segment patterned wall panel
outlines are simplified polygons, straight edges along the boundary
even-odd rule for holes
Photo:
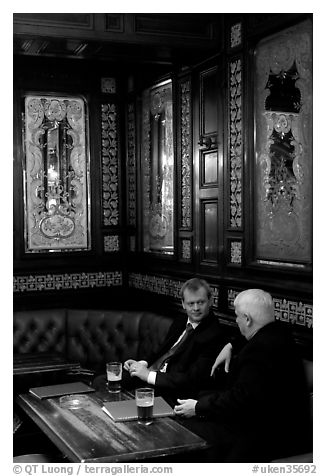
[[[181,244],[181,259],[184,261],[190,262],[191,261],[192,253],[192,240],[190,239],[182,239],[180,240]]]
[[[240,46],[242,42],[242,26],[241,22],[240,22],[231,26],[230,33],[230,44],[231,48],[234,48]]]
[[[103,222],[104,226],[117,226],[119,223],[119,175],[118,152],[117,121],[117,116],[116,105],[111,103],[112,104],[102,104],[101,108],[102,116],[102,145],[101,149],[102,163],[102,204]]]
[[[241,265],[242,263],[242,242],[238,240],[230,240],[229,244],[230,248],[229,252],[230,254],[229,259],[231,264],[236,265]]]
[[[181,186],[181,192],[182,196],[181,201],[181,227],[184,229],[192,229],[192,156],[191,152],[192,148],[191,135],[191,129],[192,125],[191,120],[191,86],[190,79],[181,83],[180,87],[181,103],[181,161],[182,165]]]
[[[229,141],[230,187],[230,218],[229,227],[237,229],[242,228],[242,182],[243,166],[242,161],[243,149],[242,128],[243,130],[242,111],[242,62],[240,57],[229,62]]]
[[[127,211],[127,219],[130,226],[136,227],[136,158],[135,129],[136,131],[135,122],[135,114],[134,103],[128,103],[128,114],[127,119],[128,123],[127,140],[127,173],[128,189],[127,200],[128,204]]]
[[[13,289],[15,293],[21,292],[38,291],[51,291],[86,288],[98,288],[116,286],[122,286],[122,273],[119,271],[112,271],[110,272],[76,273],[52,274],[40,275],[18,276],[14,277],[14,282]]]
[[[120,250],[120,243],[119,236],[117,235],[107,235],[109,236],[104,236],[104,252],[116,252]]]
[[[116,92],[116,79],[111,77],[109,78],[101,78],[101,92],[107,94],[115,94]]]
[[[218,308],[219,302],[219,288],[216,286],[210,285],[210,286],[212,290],[212,307],[216,310]]]

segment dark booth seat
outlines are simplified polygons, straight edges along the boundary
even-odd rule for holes
[[[139,359],[152,350],[156,351],[163,341],[172,322],[172,318],[164,315],[143,311],[105,310],[83,309],[45,309],[14,312],[13,321],[14,330],[13,335],[13,347],[14,355],[45,353],[56,353],[64,356],[68,362],[78,362],[83,366],[99,371],[104,371],[105,362],[112,360],[124,361],[129,358]]]

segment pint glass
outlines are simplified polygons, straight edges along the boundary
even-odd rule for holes
[[[122,368],[122,363],[120,362],[110,362],[106,364],[107,381],[108,389],[109,393],[117,393],[121,391]]]
[[[153,419],[154,392],[154,389],[150,388],[138,388],[135,393],[136,397],[137,412],[138,418],[138,424],[148,425],[152,423]]]

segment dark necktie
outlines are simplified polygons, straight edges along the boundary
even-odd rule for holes
[[[155,371],[159,370],[163,368],[165,364],[171,357],[178,350],[188,337],[194,330],[191,324],[189,323],[188,323],[185,331],[179,342],[178,342],[172,347],[164,354],[160,357],[150,366],[150,370],[154,370]]]

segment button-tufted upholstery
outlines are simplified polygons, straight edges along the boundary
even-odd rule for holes
[[[152,350],[156,350],[163,341],[172,322],[172,318],[154,313],[140,311],[75,309],[63,309],[14,312],[14,353],[39,352],[56,352],[65,354],[68,361],[79,362],[84,366],[95,369],[103,368],[104,363],[110,360],[124,361],[128,358],[141,358]]]
[[[65,353],[66,349],[66,309],[52,309],[50,310],[20,311],[14,313],[13,326],[13,347],[14,353],[27,353],[46,352]]]
[[[91,310],[69,310],[67,326],[68,360],[77,361],[94,367],[97,363],[113,360],[123,361],[129,358],[137,358],[144,355],[143,350],[156,349],[163,340],[172,321],[170,318],[152,313],[127,311]]]

